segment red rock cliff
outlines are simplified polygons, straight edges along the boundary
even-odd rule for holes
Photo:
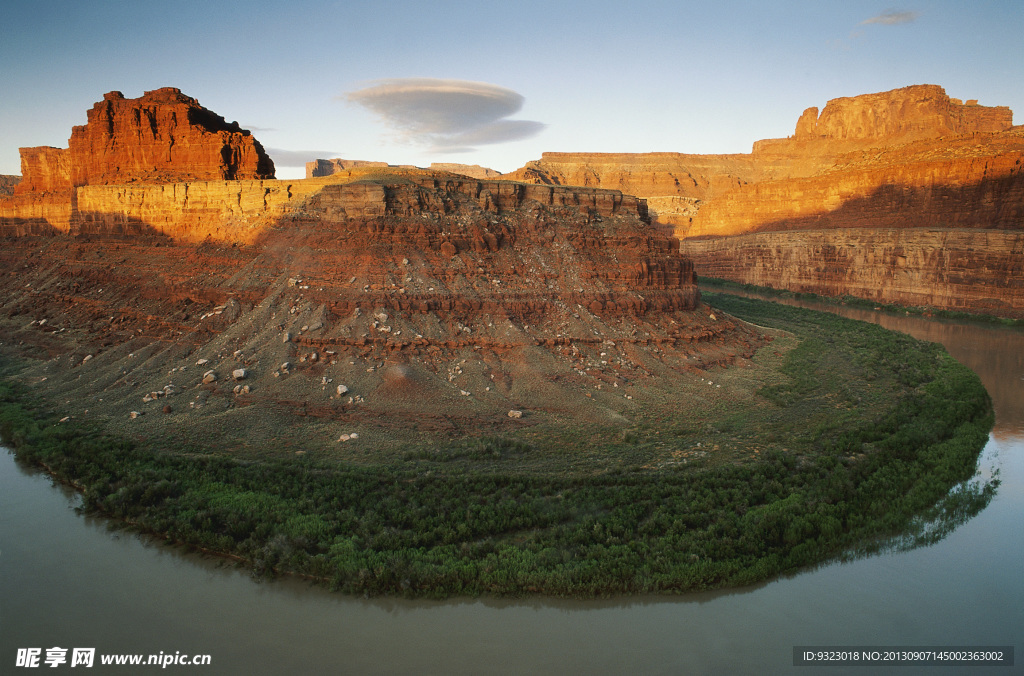
[[[1007,107],[989,107],[948,97],[940,86],[920,85],[885,92],[830,100],[823,111],[810,107],[799,117],[793,137],[758,141],[749,155],[686,155],[670,153],[604,155],[548,153],[513,174],[522,181],[614,187],[648,199],[653,218],[673,226],[699,274],[832,295],[849,293],[887,302],[912,303],[1014,315],[1024,312],[1024,288],[1019,283],[1019,237],[991,234],[991,230],[1024,232],[1024,128],[1012,126],[1012,113]],[[936,238],[933,231],[966,230],[976,233]],[[741,236],[743,240],[696,240],[692,238]],[[798,237],[773,234],[797,229],[807,234]],[[969,254],[974,245],[984,246],[984,257]],[[938,250],[952,243],[959,248],[947,255]],[[852,227],[866,231],[856,237],[847,233]],[[872,248],[861,255],[855,249],[859,246]],[[898,228],[907,230],[893,243]]]
[[[17,194],[65,190],[73,186],[157,182],[168,183],[201,180],[231,180],[273,178],[274,164],[260,144],[249,132],[208,110],[176,88],[163,88],[147,92],[138,99],[125,99],[120,92],[110,92],[88,112],[88,124],[73,127],[68,149],[42,147],[21,149],[23,179]]]
[[[136,181],[179,182],[193,180],[232,180],[273,178],[274,165],[257,140],[247,131],[204,108],[194,99],[183,94],[178,89],[169,87],[147,92],[139,99],[125,99],[120,92],[110,92],[88,112],[88,124],[74,127],[69,144],[73,185],[116,184]]]
[[[959,100],[948,97],[943,88],[935,85],[918,85],[884,92],[830,100],[819,118],[817,108],[808,108],[798,122],[794,139],[823,138],[834,140],[873,139],[889,145],[898,142],[972,133],[1005,131],[1012,126],[1012,111],[1006,107],[987,107],[977,105],[977,101],[970,101],[965,105]]]

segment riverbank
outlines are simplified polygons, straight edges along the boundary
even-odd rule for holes
[[[952,522],[987,502],[995,485],[949,493],[950,488],[971,477],[991,422],[990,403],[977,378],[938,348],[876,327],[778,305],[710,296],[710,303],[756,324],[793,333],[798,342],[783,354],[770,345],[755,356],[779,376],[757,388],[760,398],[747,406],[709,412],[696,427],[683,415],[672,421],[644,420],[600,448],[601,462],[570,471],[533,466],[529,458],[571,438],[526,441],[496,437],[454,442],[429,454],[401,451],[388,463],[364,466],[284,453],[255,462],[208,449],[181,451],[111,436],[99,425],[57,423],[60,408],[30,401],[27,391],[5,384],[0,430],[25,460],[48,465],[59,478],[83,485],[85,506],[180,542],[241,556],[261,575],[275,571],[308,575],[347,592],[417,596],[538,593],[585,597],[624,593],[677,592],[751,583],[873,545],[879,537],[912,530],[924,539],[941,537],[942,527],[925,527],[926,520]],[[731,374],[723,368],[706,378],[709,389]]]
[[[853,307],[890,312],[895,312],[954,320],[963,320],[988,323],[1014,327],[1024,327],[1024,319],[1017,319],[987,314],[945,310],[924,306],[909,306],[892,303],[882,303],[868,299],[850,295],[836,296],[825,296],[810,292],[800,292],[737,282],[731,280],[709,277],[698,277],[699,285],[703,288],[711,291],[753,293],[770,298],[787,298],[812,301],[828,305]]]

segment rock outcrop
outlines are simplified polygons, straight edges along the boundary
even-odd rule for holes
[[[749,155],[686,155],[669,153],[611,155],[549,153],[511,174],[520,180],[617,188],[647,199],[653,220],[671,226],[700,273],[751,283],[769,282],[820,293],[864,293],[878,301],[901,302],[924,298],[935,307],[1015,314],[1024,302],[1019,287],[998,281],[998,272],[1014,269],[1013,239],[987,238],[1011,247],[1000,253],[987,244],[986,268],[978,271],[976,292],[967,293],[962,283],[946,284],[942,279],[964,279],[964,270],[943,267],[952,259],[923,253],[916,259],[925,267],[912,276],[895,269],[889,256],[807,259],[804,252],[786,250],[788,244],[810,240],[764,235],[756,245],[752,236],[737,244],[700,242],[693,239],[795,230],[879,229],[877,236],[865,233],[863,242],[887,251],[881,235],[903,228],[995,230],[1024,230],[1024,129],[1012,126],[1012,113],[1007,107],[988,107],[949,98],[940,86],[920,85],[880,93],[830,100],[823,111],[811,107],[801,115],[791,138],[758,141]],[[900,245],[930,250],[936,240],[920,232],[900,235]],[[783,263],[810,267],[784,273]],[[901,286],[878,281],[900,276]],[[912,278],[920,287],[909,289]],[[729,251],[738,257],[730,264]],[[842,276],[850,282],[844,290]]]
[[[679,153],[570,153],[544,152],[541,159],[501,177],[510,180],[556,185],[573,185],[617,190],[646,198],[651,206],[658,204],[660,209],[652,213],[652,218],[661,224],[681,226],[687,225],[702,201],[730,190],[739,185],[763,178],[773,168],[760,166],[748,155],[691,155]]]
[[[181,430],[202,429],[212,435],[233,420],[276,444],[287,444],[298,420],[313,420],[302,432],[325,447],[339,436],[332,423],[341,422],[350,441],[359,438],[381,450],[435,436],[517,432],[543,424],[576,430],[620,427],[636,415],[657,418],[676,410],[680,395],[709,400],[719,395],[700,378],[713,366],[745,362],[767,339],[761,332],[703,309],[691,263],[680,254],[678,241],[650,227],[641,200],[615,191],[477,180],[437,172],[367,168],[320,179],[80,187],[78,207],[102,194],[122,201],[122,217],[96,211],[71,238],[51,229],[47,237],[7,237],[0,249],[0,284],[0,340],[18,350],[54,359],[40,367],[47,375],[43,387],[88,400],[90,413],[133,422],[132,433],[188,436]],[[181,236],[170,236],[143,219],[162,188],[173,204],[187,188],[189,208],[204,202],[212,212],[180,219]],[[247,243],[239,244],[229,220],[217,215],[225,196],[264,216]],[[281,200],[279,207],[263,209],[265,194]],[[171,383],[174,394],[153,397]],[[194,223],[219,222],[218,231]]]
[[[517,209],[527,202],[546,207],[566,207],[598,218],[626,214],[646,222],[646,202],[617,191],[573,187],[521,184],[505,181],[486,181],[416,169],[380,169],[373,167],[341,171],[325,178],[298,180],[203,181],[165,184],[143,183],[85,186],[58,193],[31,193],[0,201],[0,234],[22,235],[51,233],[105,235],[145,234],[170,237],[183,242],[201,242],[208,239],[217,242],[253,244],[267,228],[279,227],[280,219],[304,213],[308,205],[305,200],[333,185],[329,193],[335,195],[333,207],[350,216],[406,216],[437,210],[445,214],[453,199],[469,198],[484,212],[494,213]]]
[[[821,168],[810,174],[751,183],[703,204],[686,231],[683,251],[694,258],[699,274],[826,295],[854,295],[878,301],[1017,317],[1024,316],[1021,256],[1024,210],[1024,129],[1011,126],[1012,115],[1007,108],[989,108],[950,99],[937,87],[914,87],[881,94],[831,101],[819,117],[813,109],[804,114],[792,139],[762,142],[753,153],[800,153],[817,158]]]
[[[429,169],[436,171],[443,171],[457,174],[479,179],[496,179],[500,177],[501,173],[495,170],[479,165],[471,165],[456,163],[431,163]]]
[[[312,178],[325,177],[343,171],[354,168],[377,167],[385,168],[389,166],[387,162],[358,160],[351,160],[339,158],[332,159],[317,159],[306,163],[306,178]]]
[[[832,158],[832,166],[813,175],[752,183],[703,203],[685,232],[686,237],[734,235],[754,231],[862,227],[952,227],[1010,229],[1024,228],[1024,129],[1016,128],[1004,132],[939,138],[851,153]]]
[[[20,176],[6,175],[0,175],[0,198],[13,195],[14,187],[20,182],[21,178]]]
[[[23,179],[16,194],[62,191],[78,186],[124,184],[137,182],[166,183],[202,180],[235,180],[273,178],[273,162],[255,138],[235,122],[229,123],[177,89],[169,87],[146,92],[138,99],[127,99],[119,92],[110,92],[88,112],[88,124],[73,127],[68,149],[45,147],[21,149]]]
[[[842,229],[785,231],[744,234],[732,237],[684,240],[683,252],[695,260],[700,275],[769,287],[832,296],[850,295],[879,302],[1024,318],[1024,231],[970,229],[893,228]]]
[[[830,100],[819,117],[817,107],[808,108],[798,120],[794,140],[823,138],[834,141],[866,140],[887,145],[940,137],[1006,131],[1012,127],[1012,111],[1007,107],[980,107],[975,99],[966,103],[948,97],[942,87],[934,85],[918,85],[884,92]]]
[[[326,177],[349,169],[373,167],[382,168],[413,169],[417,168],[409,165],[390,165],[386,162],[358,160],[351,160],[339,158],[332,159],[318,159],[306,163],[306,178],[313,178]],[[429,169],[433,171],[442,171],[480,179],[495,179],[501,176],[500,172],[478,165],[470,165],[455,163],[432,163]]]

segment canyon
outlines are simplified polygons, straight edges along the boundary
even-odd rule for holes
[[[546,184],[570,184],[619,189],[646,199],[653,220],[682,240],[682,248],[700,275],[828,295],[859,295],[879,302],[911,304],[1024,318],[1024,270],[1017,233],[1024,231],[1024,128],[1012,125],[1012,110],[949,98],[940,86],[918,85],[886,92],[834,99],[821,111],[812,106],[799,117],[793,137],[755,142],[751,153],[730,155],[549,153],[505,177]],[[953,241],[958,249],[942,250]]]
[[[0,200],[0,339],[12,353],[42,360],[32,372],[39,393],[86,402],[80,415],[99,416],[128,434],[155,434],[193,444],[202,428],[204,443],[257,433],[265,442],[296,444],[290,420],[310,422],[301,442],[317,449],[336,444],[340,424],[366,443],[511,429],[620,426],[636,413],[671,412],[681,396],[713,400],[701,376],[716,365],[743,364],[770,339],[755,329],[702,306],[692,263],[680,253],[678,240],[651,227],[645,201],[616,190],[475,179],[445,171],[357,165],[315,179],[275,180],[257,142],[245,131],[187,127],[191,141],[185,142],[183,120],[222,119],[210,113],[192,113],[198,104],[176,90],[159,90],[133,100],[109,93],[72,133],[71,149],[23,148],[24,176],[11,197]],[[87,153],[77,139],[101,138],[113,118],[116,134],[103,152]],[[191,151],[156,153],[159,140]]]

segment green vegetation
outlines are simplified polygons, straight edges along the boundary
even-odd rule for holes
[[[728,291],[732,290],[759,294],[768,297],[787,298],[810,301],[834,305],[842,305],[889,312],[931,316],[947,319],[981,322],[1011,326],[1024,326],[1024,319],[1016,319],[991,315],[938,309],[925,306],[906,306],[890,303],[883,303],[850,295],[836,296],[825,296],[809,292],[796,292],[788,290],[742,283],[718,278],[699,277],[698,281],[702,289]]]
[[[698,423],[663,421],[663,433],[655,439],[657,421],[648,420],[607,440],[596,452],[623,458],[620,466],[602,471],[517,471],[545,441],[493,437],[456,441],[443,448],[398,451],[389,464],[357,465],[305,455],[244,461],[207,449],[171,450],[111,437],[98,426],[55,424],[56,415],[12,380],[0,381],[0,434],[25,459],[83,490],[84,510],[106,514],[174,541],[242,558],[259,575],[288,572],[309,576],[349,593],[431,596],[540,593],[584,597],[623,593],[678,592],[752,583],[840,556],[881,546],[887,537],[903,535],[924,543],[933,540],[986,505],[997,484],[968,484],[992,423],[990,400],[976,376],[937,347],[863,322],[760,301],[707,293],[709,304],[756,324],[793,332],[800,344],[784,354],[773,353],[782,375],[761,390],[760,402]],[[692,462],[668,462],[686,453]],[[569,444],[570,434],[549,443]]]

